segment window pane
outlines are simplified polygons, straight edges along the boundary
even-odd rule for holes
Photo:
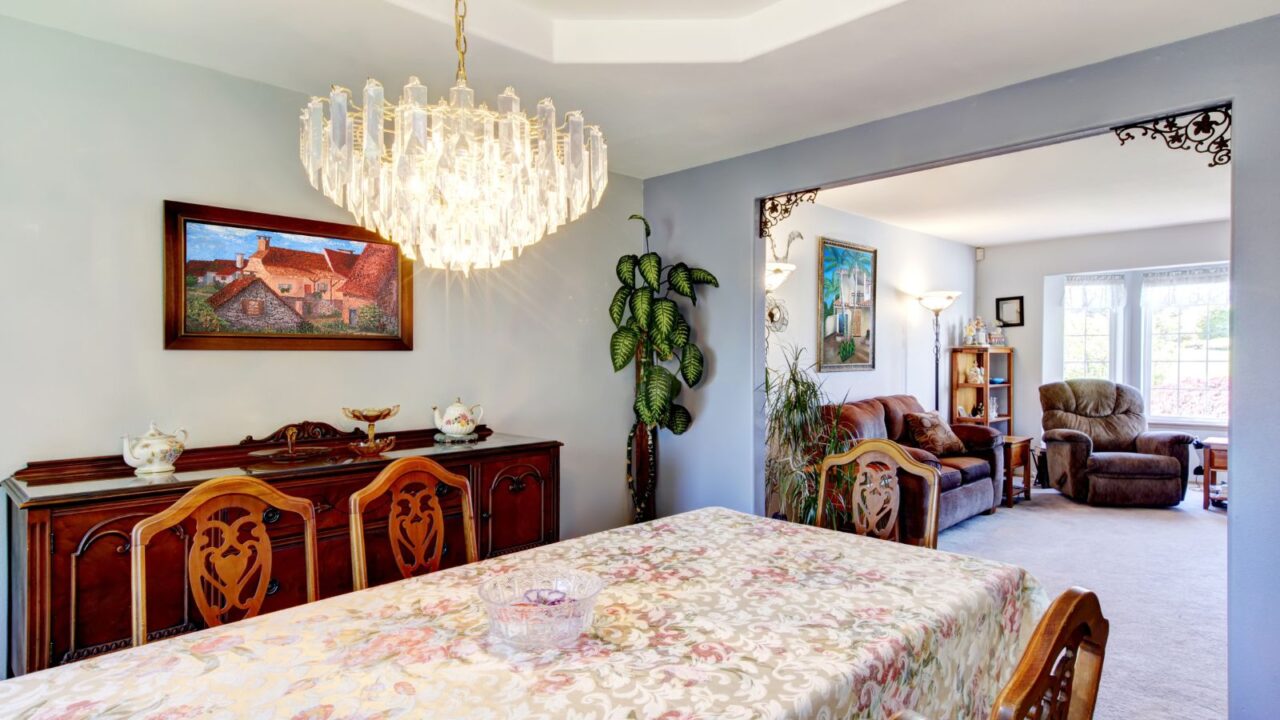
[[[1208,365],[1208,378],[1211,384],[1215,381],[1222,381],[1229,378],[1229,363],[1225,362],[1210,362]]]
[[[1203,361],[1207,359],[1207,351],[1206,342],[1202,336],[1198,335],[1186,334],[1179,337],[1179,359],[1184,362],[1193,361]]]
[[[1151,359],[1154,361],[1176,361],[1178,358],[1178,343],[1177,336],[1162,334],[1154,334],[1151,339]]]
[[[1064,364],[1064,379],[1075,379],[1087,377],[1087,367],[1085,363],[1079,362],[1069,362]]]
[[[1176,390],[1162,389],[1151,391],[1151,399],[1149,411],[1151,415],[1162,416],[1178,416],[1177,394]]]
[[[1184,361],[1180,363],[1179,372],[1179,388],[1184,389],[1204,390],[1207,377],[1207,363],[1201,362],[1188,362]]]
[[[1068,336],[1073,335],[1083,335],[1085,331],[1085,312],[1077,310],[1067,310],[1064,316],[1064,334]]]
[[[1194,334],[1204,337],[1206,333],[1206,329],[1208,317],[1208,309],[1203,306],[1185,306],[1181,308],[1180,328],[1180,332],[1186,334]]]
[[[1163,333],[1165,334],[1178,332],[1179,320],[1179,312],[1177,306],[1169,306],[1153,312],[1152,317],[1152,331],[1155,333]]]
[[[1109,360],[1110,344],[1108,337],[1104,336],[1090,336],[1085,339],[1085,351],[1087,359],[1092,362],[1100,362],[1105,363]]]
[[[1071,336],[1064,339],[1064,359],[1068,362],[1079,362],[1085,360],[1085,338],[1081,336]]]
[[[1086,319],[1086,330],[1088,335],[1093,335],[1108,336],[1110,332],[1110,312],[1106,310],[1089,310]]]
[[[1088,377],[1092,378],[1109,379],[1109,364],[1104,362],[1090,362],[1088,365]]]
[[[1154,389],[1171,388],[1176,388],[1178,375],[1177,362],[1153,362],[1151,368],[1151,386]]]

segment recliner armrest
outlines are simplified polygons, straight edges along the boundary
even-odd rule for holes
[[[1063,442],[1079,444],[1086,446],[1086,454],[1091,454],[1093,443],[1089,435],[1080,431],[1068,429],[1052,429],[1044,432],[1042,438],[1045,443],[1058,442]]]
[[[989,427],[980,425],[960,423],[951,426],[952,430],[964,444],[967,451],[994,450],[1003,445],[1003,434],[999,431]]]
[[[1167,431],[1149,431],[1139,434],[1136,440],[1136,451],[1145,454],[1153,454],[1177,457],[1180,452],[1185,452],[1186,447],[1196,442],[1196,437],[1183,432]]]

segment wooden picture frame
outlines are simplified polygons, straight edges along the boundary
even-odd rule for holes
[[[164,315],[165,349],[234,350],[412,350],[412,262],[401,254],[398,247],[362,227],[173,201],[164,201]]]
[[[877,249],[821,236],[817,278],[817,372],[852,371],[875,370],[877,270]]]
[[[1023,327],[1025,322],[1024,305],[1024,296],[1009,296],[995,299],[997,325],[1004,327]]]

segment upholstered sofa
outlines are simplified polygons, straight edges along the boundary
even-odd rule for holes
[[[1043,436],[1047,452],[1050,484],[1069,497],[1092,505],[1171,506],[1181,503],[1186,494],[1191,447],[1196,438],[1183,432],[1148,432],[1141,393],[1133,387],[1099,379],[1079,379],[1047,384],[1040,388]]]
[[[939,531],[978,514],[994,512],[1003,499],[1003,436],[999,431],[977,425],[952,425],[952,429],[966,446],[963,453],[939,457],[917,447],[904,416],[909,413],[925,411],[916,398],[909,395],[891,395],[825,407],[827,418],[835,417],[841,429],[858,439],[885,438],[904,446],[914,459],[939,469],[941,475],[939,515]],[[914,476],[901,475],[899,480],[902,491],[901,519],[904,537],[917,538],[923,535],[925,511],[924,483]]]

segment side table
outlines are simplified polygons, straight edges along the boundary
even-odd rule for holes
[[[1218,473],[1228,471],[1228,438],[1222,437],[1211,437],[1203,441],[1204,449],[1204,464],[1206,472],[1203,478],[1203,509],[1209,509],[1211,502],[1221,502],[1226,499],[1213,493],[1212,487],[1217,484]]]
[[[1016,491],[1021,491],[1025,500],[1031,500],[1031,490],[1033,482],[1031,438],[1022,436],[1004,436],[1004,459],[1005,465],[1004,496],[1006,507],[1014,508]],[[1014,483],[1015,470],[1022,469],[1022,485],[1015,488]]]

